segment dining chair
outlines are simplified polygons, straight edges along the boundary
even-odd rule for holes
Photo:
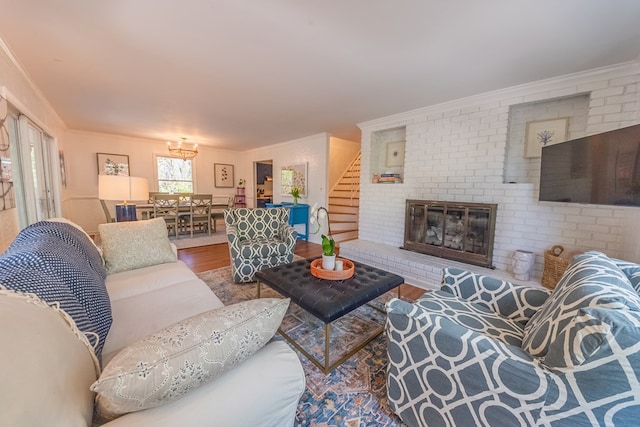
[[[189,202],[190,208],[189,227],[192,238],[193,236],[194,227],[202,228],[206,227],[208,234],[211,235],[211,209],[213,196],[209,194],[192,194]]]
[[[169,230],[173,229],[173,231],[176,237],[178,237],[180,205],[178,195],[166,194],[155,194],[153,197],[153,206],[154,218],[163,218],[165,221]]]
[[[154,196],[160,194],[167,195],[171,193],[165,192],[149,192],[149,194],[148,203],[153,204],[154,200]]]

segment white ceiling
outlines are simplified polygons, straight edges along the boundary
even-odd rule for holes
[[[69,128],[163,140],[185,138],[202,144],[239,151],[325,132],[341,138],[359,140],[357,123],[514,85],[638,59],[640,55],[640,0],[345,0],[341,1],[289,0],[0,0],[0,35]]]

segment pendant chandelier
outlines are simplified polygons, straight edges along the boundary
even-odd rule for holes
[[[181,158],[183,160],[189,160],[194,158],[197,156],[198,152],[197,144],[186,143],[186,138],[182,137],[180,142],[174,142],[168,141],[167,145],[169,151],[173,156]]]

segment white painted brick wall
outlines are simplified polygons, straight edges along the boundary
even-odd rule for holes
[[[544,251],[556,244],[561,244],[570,252],[594,249],[604,251],[610,256],[619,257],[638,252],[637,245],[625,240],[630,223],[640,229],[640,212],[635,208],[538,202],[539,159],[537,169],[529,167],[527,171],[528,182],[504,183],[506,151],[509,132],[510,109],[519,113],[519,104],[538,102],[551,113],[575,117],[570,123],[570,138],[592,134],[640,123],[640,68],[636,66],[579,76],[570,76],[552,81],[533,84],[433,107],[362,124],[362,165],[361,202],[359,239],[366,242],[356,250],[358,240],[340,247],[346,256],[358,255],[364,262],[366,250],[376,251],[376,244],[368,245],[367,240],[397,248],[403,245],[405,199],[426,199],[498,203],[498,208],[493,262],[499,273],[509,271],[512,252],[518,248],[536,252],[535,277],[539,279],[542,273]],[[373,132],[406,126],[406,156],[403,184],[387,185],[372,184],[369,179],[372,154],[371,137]],[[429,257],[412,253],[408,259],[433,265],[439,275],[442,266]],[[396,263],[408,253],[402,250],[390,263]],[[528,121],[526,108],[519,119],[522,125]],[[549,101],[560,96],[573,96],[568,100]]]
[[[504,182],[526,182],[535,183],[539,182],[540,158],[524,158],[526,122],[568,117],[568,126],[567,139],[574,139],[584,136],[586,132],[586,125],[589,106],[589,94],[582,94],[558,100],[545,100],[523,105],[515,105],[511,107],[509,125],[509,130],[506,151],[506,157]]]

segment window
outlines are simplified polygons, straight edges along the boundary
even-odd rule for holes
[[[192,160],[184,160],[177,158],[156,156],[157,166],[158,188],[158,192],[177,193],[193,193],[193,177]]]

